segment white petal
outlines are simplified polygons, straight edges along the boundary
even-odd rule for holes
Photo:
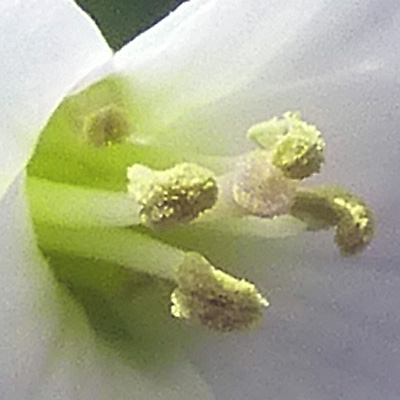
[[[22,186],[23,181],[20,177],[10,188],[0,203],[0,218],[2,222],[0,237],[0,290],[1,294],[0,313],[1,338],[0,343],[0,398],[11,400],[35,399],[39,400],[54,399],[70,400],[83,399],[161,399],[213,399],[207,387],[194,371],[190,364],[182,360],[169,366],[157,375],[138,371],[125,364],[117,355],[99,344],[88,325],[80,307],[56,284],[48,267],[38,252],[27,212]]]
[[[197,398],[201,400],[210,400],[214,398],[207,386],[200,378],[189,363],[181,360],[177,366],[172,365],[157,374],[153,374],[136,371],[105,349],[100,349],[93,337],[87,331],[87,337],[71,343],[62,343],[66,346],[61,353],[62,359],[54,366],[49,367],[38,390],[36,390],[34,399],[40,400],[45,399],[76,400],[74,399],[90,400],[94,398],[101,400],[117,399],[158,400],[186,400],[190,398]]]
[[[2,1],[0,5],[0,45],[2,53],[0,61],[0,98],[1,112],[0,131],[1,139],[0,162],[0,197],[25,164],[31,152],[38,134],[57,105],[75,83],[96,66],[105,62],[111,56],[111,52],[94,23],[71,0],[28,0],[26,1]]]
[[[131,77],[134,97],[146,117],[139,127],[146,135],[160,141],[165,146],[182,146],[181,141],[190,149],[214,152],[229,152],[241,150],[246,146],[245,131],[254,123],[291,108],[303,110],[310,119],[314,115],[307,110],[313,105],[299,98],[295,103],[279,101],[279,90],[299,84],[305,80],[319,79],[352,69],[359,73],[374,69],[393,69],[393,63],[398,63],[399,6],[375,0],[340,3],[326,0],[267,1],[263,0],[217,0],[199,1],[195,0],[183,5],[159,24],[133,41],[115,55],[114,67]]]
[[[33,232],[29,222],[25,204],[21,191],[22,179],[18,179],[3,198],[0,204],[1,231],[0,236],[0,267],[1,271],[0,290],[1,295],[0,318],[0,323],[2,331],[1,339],[0,374],[0,398],[23,398],[22,394],[26,393],[28,388],[36,384],[50,349],[48,344],[58,323],[56,308],[49,308],[44,305],[54,303],[55,294],[53,290],[54,283],[46,265],[39,254],[33,239]]]

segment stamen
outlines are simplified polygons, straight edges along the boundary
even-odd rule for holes
[[[84,136],[86,142],[96,147],[100,147],[114,144],[120,142],[128,136],[130,132],[130,125],[122,109],[115,105],[111,104],[100,109],[86,117],[83,128]]]
[[[316,136],[316,138],[306,137],[300,134],[294,134],[294,133],[284,137],[277,145],[272,156],[272,163],[283,172],[285,176],[291,179],[298,179],[300,180],[310,176],[315,173],[319,172],[324,159],[323,152],[324,146],[322,140]]]
[[[354,197],[342,198],[338,197],[334,200],[336,205],[341,211],[342,217],[336,229],[336,234],[335,239],[336,243],[341,250],[343,254],[354,254],[361,251],[369,244],[372,239],[374,234],[374,230],[372,213],[368,206],[360,199]]]
[[[154,171],[141,165],[134,165],[128,169],[128,192],[134,197],[141,207],[140,212],[142,223],[153,228],[170,227],[178,224],[187,223],[195,219],[204,211],[213,207],[217,200],[218,194],[218,190],[216,180],[212,172],[195,164],[185,163],[164,171]]]
[[[196,253],[187,253],[178,271],[177,287],[171,295],[172,306],[171,311],[172,315],[178,318],[186,319],[218,331],[237,331],[246,330],[256,325],[262,319],[263,308],[270,305],[260,294],[254,285],[244,280],[239,280],[213,267],[207,260]]]
[[[248,138],[255,141],[262,147],[272,151],[272,164],[281,170],[285,177],[292,179],[303,179],[315,173],[319,172],[324,159],[324,153],[325,143],[316,127],[301,120],[300,113],[286,112],[281,120],[275,117],[268,121],[254,126],[248,132]]]
[[[287,119],[278,119],[277,117],[273,117],[273,118],[267,121],[262,122],[252,126],[247,133],[247,138],[255,142],[264,149],[268,150],[273,148],[276,144],[288,131],[288,123]]]
[[[60,227],[64,226],[75,227],[125,227],[134,225],[140,223],[139,214],[139,206],[124,192],[118,192],[87,188],[80,186],[63,184],[33,177],[29,177],[26,182],[26,186],[30,201],[29,207],[32,217],[35,222],[49,223],[54,224]]]
[[[332,226],[336,227],[335,241],[340,249],[342,254],[347,255],[355,254],[360,252],[369,244],[373,237],[374,233],[374,222],[372,210],[368,207],[362,199],[339,187],[322,187],[310,190],[299,191],[295,199],[291,208],[291,214],[296,217],[307,223],[310,230],[326,229]]]
[[[272,165],[268,153],[264,151],[258,151],[248,154],[238,169],[235,180],[232,186],[232,194],[234,202],[249,214],[261,217],[272,217],[288,213],[292,201],[296,193],[296,182],[286,179],[280,171]]]

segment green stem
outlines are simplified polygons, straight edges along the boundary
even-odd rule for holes
[[[183,260],[184,252],[176,248],[164,244],[147,236],[129,229],[113,228],[95,228],[77,229],[44,224],[36,224],[36,229],[39,247],[45,251],[55,251],[89,259],[111,262],[139,272],[146,273],[170,280],[176,280],[176,271]]]
[[[130,226],[140,223],[139,210],[137,203],[124,192],[114,192],[88,188],[53,182],[43,179],[29,177],[27,180],[27,192],[30,202],[30,210],[34,221],[72,227],[91,227],[100,226],[107,227]]]

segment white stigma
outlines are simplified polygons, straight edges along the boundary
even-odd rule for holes
[[[280,215],[288,214],[291,203],[295,197],[297,185],[295,181],[285,178],[280,170],[273,166],[268,152],[260,150],[248,154],[241,158],[237,164],[236,169],[226,181],[222,183],[224,195],[226,198],[229,191],[233,203],[240,211],[244,215],[252,215],[265,218],[269,218]]]

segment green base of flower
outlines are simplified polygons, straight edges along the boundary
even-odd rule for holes
[[[172,283],[166,280],[156,279],[149,275],[136,273],[125,269],[116,264],[73,256],[64,253],[42,250],[57,279],[82,306],[89,322],[97,337],[104,345],[114,350],[117,354],[135,367],[143,369],[162,367],[164,363],[178,360],[181,355],[182,345],[190,340],[190,328],[171,319],[169,308],[169,297],[173,287]],[[74,315],[70,315],[64,323],[69,324],[73,323]],[[79,332],[74,332],[77,336],[79,341]]]
[[[135,133],[140,130],[140,121],[135,106],[126,92],[127,83],[119,78],[109,78],[94,85],[81,93],[66,99],[55,112],[40,137],[35,153],[28,166],[28,175],[61,183],[113,191],[126,191],[126,173],[127,167],[135,163],[140,163],[158,169],[170,168],[180,159],[171,152],[152,146],[133,144],[134,140],[103,147],[93,146],[85,139],[85,121],[88,116],[105,107],[112,105],[120,107],[126,112],[126,117],[132,129],[130,134],[134,139]]]
[[[131,135],[135,135],[135,130],[140,128],[140,122],[135,108],[126,92],[126,83],[118,78],[110,78],[96,84],[83,92],[66,99],[56,111],[41,135],[35,152],[27,167],[27,192],[39,247],[47,260],[56,278],[82,306],[97,337],[116,351],[119,356],[140,367],[151,366],[179,357],[179,350],[187,339],[187,327],[170,317],[169,298],[173,288],[171,281],[162,278],[156,261],[162,259],[165,264],[165,277],[167,278],[172,265],[179,264],[181,252],[168,249],[155,241],[131,230],[110,225],[102,216],[109,216],[113,214],[110,202],[114,202],[113,209],[120,209],[119,204],[126,203],[126,168],[136,162],[160,169],[172,167],[180,159],[170,152],[149,146],[134,144],[131,140],[104,146],[93,145],[85,136],[85,119],[90,115],[111,105],[123,110],[128,123],[123,125],[132,127]],[[123,226],[129,225],[129,215],[125,214]],[[68,315],[66,324],[73,323],[74,315]],[[157,278],[151,275],[152,264],[156,271]]]

